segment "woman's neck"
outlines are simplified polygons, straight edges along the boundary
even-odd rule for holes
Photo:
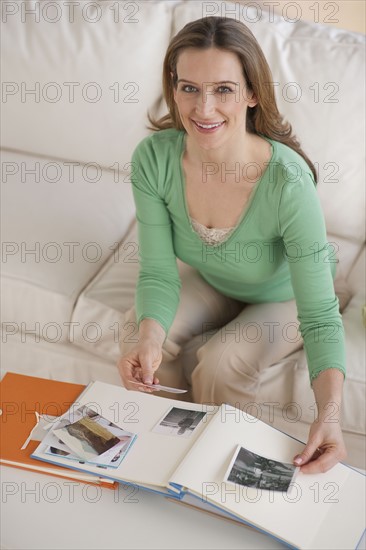
[[[265,169],[264,165],[271,157],[271,145],[261,137],[256,134],[245,133],[241,135],[238,140],[236,134],[232,136],[234,139],[228,140],[221,147],[207,150],[197,146],[195,142],[186,133],[185,142],[185,161],[190,165],[201,170],[206,162],[206,173],[213,179],[221,179],[220,175],[223,169],[228,174],[236,171],[242,174],[246,172],[246,168],[256,162],[260,166],[261,170]]]
[[[257,150],[263,140],[257,134],[251,134],[247,133],[239,135],[235,134],[221,146],[213,149],[205,149],[197,145],[187,133],[186,138],[186,156],[192,163],[199,164],[206,162],[218,163],[253,162],[258,155]]]

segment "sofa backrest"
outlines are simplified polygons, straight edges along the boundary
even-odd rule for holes
[[[134,146],[147,134],[147,110],[152,109],[161,96],[161,77],[163,58],[171,35],[172,8],[176,2],[152,1],[125,2],[104,0],[89,2],[43,2],[27,0],[20,2],[4,2],[2,6],[2,58],[7,61],[2,64],[2,107],[3,125],[2,146],[35,154],[87,163],[92,162],[117,170],[126,169]]]

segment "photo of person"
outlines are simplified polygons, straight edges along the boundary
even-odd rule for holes
[[[205,412],[183,409],[175,407],[172,407],[168,413],[164,417],[155,427],[153,430],[155,433],[159,433],[167,435],[173,435],[186,437],[190,437],[193,432],[200,423],[206,414]]]
[[[229,483],[233,483],[249,487],[278,491],[287,492],[295,474],[300,469],[292,464],[280,462],[261,456],[242,447],[238,446],[225,476],[225,481]]]

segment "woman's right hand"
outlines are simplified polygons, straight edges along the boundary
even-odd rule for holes
[[[162,345],[154,339],[145,339],[141,341],[129,352],[118,360],[117,366],[123,383],[126,389],[144,391],[151,394],[154,390],[153,388],[148,388],[142,384],[152,385],[159,384],[159,380],[154,374],[160,365],[162,360]],[[135,383],[141,383],[140,387]]]

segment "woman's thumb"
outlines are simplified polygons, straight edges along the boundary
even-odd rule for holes
[[[146,357],[142,357],[140,360],[140,363],[142,371],[142,377],[143,383],[147,384],[148,385],[152,385],[153,383],[153,375],[152,360]]]
[[[317,450],[317,445],[314,441],[309,441],[307,445],[305,447],[302,452],[294,457],[294,461],[295,465],[300,466],[305,464],[310,461],[314,454]]]

